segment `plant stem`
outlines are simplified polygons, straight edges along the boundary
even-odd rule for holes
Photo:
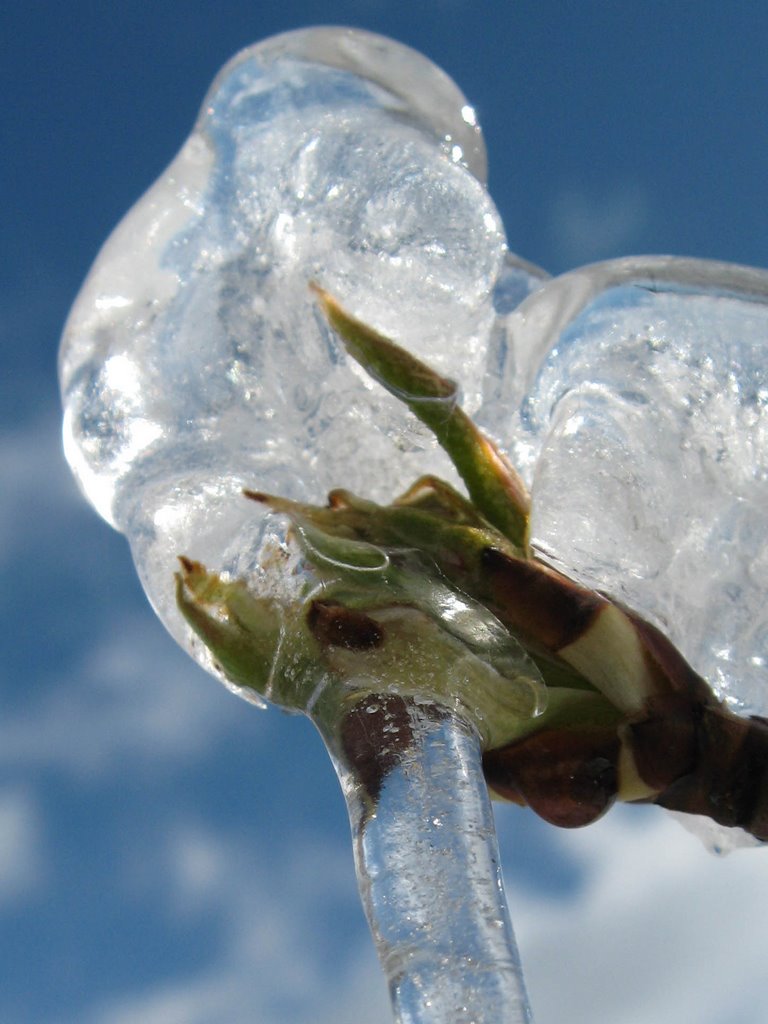
[[[524,986],[521,967],[504,894],[494,822],[482,769],[479,740],[472,726],[444,708],[398,696],[374,694],[347,711],[336,731],[324,735],[346,798],[352,830],[356,869],[361,897],[389,987],[396,1021],[400,1024],[525,1024],[532,1019]]]

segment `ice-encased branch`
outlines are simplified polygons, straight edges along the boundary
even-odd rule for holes
[[[480,744],[476,731],[461,718],[443,708],[390,695],[371,695],[353,708],[335,731],[325,735],[348,805],[359,888],[399,1024],[467,1024],[489,1022],[528,1024],[532,1019],[503,888],[494,822],[481,764]]]

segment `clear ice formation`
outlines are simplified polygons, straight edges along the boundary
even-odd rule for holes
[[[717,692],[738,710],[759,714],[768,712],[768,601],[768,272],[709,261],[640,256],[586,267],[554,279],[509,316],[507,327],[515,348],[499,386],[509,419],[493,423],[532,490],[532,540],[542,556],[587,585],[606,591],[659,625]]]
[[[315,502],[336,485],[385,502],[426,471],[457,481],[448,460],[397,402],[347,359],[312,303],[307,284],[315,279],[354,312],[460,383],[465,407],[510,453],[532,487],[534,544],[568,573],[616,596],[659,624],[722,694],[749,711],[766,712],[768,533],[768,273],[714,263],[654,257],[613,261],[552,279],[507,253],[502,224],[484,185],[485,153],[474,112],[452,81],[425,58],[394,42],[351,29],[312,29],[278,36],[241,52],[221,71],[204,102],[195,128],[175,160],[108,239],[77,299],[65,330],[60,361],[67,455],[85,493],[103,516],[128,536],[145,589],[168,628],[189,648],[189,635],[174,606],[172,578],[179,552],[240,575],[260,577],[259,553],[276,528],[239,494],[244,485]]]
[[[166,172],[128,214],[102,249],[66,324],[61,353],[66,452],[82,487],[102,516],[128,536],[145,589],[163,619],[179,640],[188,636],[174,604],[172,580],[179,552],[242,575],[257,573],[265,523],[255,505],[240,496],[245,486],[321,503],[330,487],[344,486],[388,502],[429,466],[455,480],[452,467],[423,429],[346,357],[317,310],[308,287],[314,279],[360,316],[405,343],[447,375],[460,380],[469,409],[481,406],[489,348],[495,341],[494,287],[501,282],[496,302],[505,310],[544,276],[506,256],[503,224],[483,184],[486,155],[474,112],[452,81],[425,58],[406,47],[362,31],[314,28],[270,39],[240,53],[222,70],[209,91],[192,134]]]

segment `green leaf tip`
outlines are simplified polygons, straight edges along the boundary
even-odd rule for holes
[[[265,692],[280,634],[281,615],[274,602],[251,594],[244,581],[228,581],[208,570],[200,563],[181,555],[179,559],[181,571],[176,574],[176,604],[184,619],[210,652],[218,669],[233,683],[252,689],[261,694]]]
[[[368,373],[411,410],[433,433],[452,461],[465,484],[472,502],[488,521],[492,524],[524,554],[528,553],[528,528],[529,498],[522,480],[501,451],[474,423],[458,404],[456,383],[439,374],[393,341],[345,311],[337,300],[314,282],[311,286],[330,325],[342,340],[347,351]]]

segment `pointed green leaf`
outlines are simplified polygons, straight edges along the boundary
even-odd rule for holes
[[[434,434],[453,462],[466,485],[472,501],[486,518],[522,552],[527,552],[527,541],[529,501],[525,487],[515,470],[490,439],[486,437],[458,405],[456,384],[436,372],[398,345],[347,313],[334,298],[317,286],[313,286],[329,323],[342,339],[348,352],[366,371],[406,405]]]

